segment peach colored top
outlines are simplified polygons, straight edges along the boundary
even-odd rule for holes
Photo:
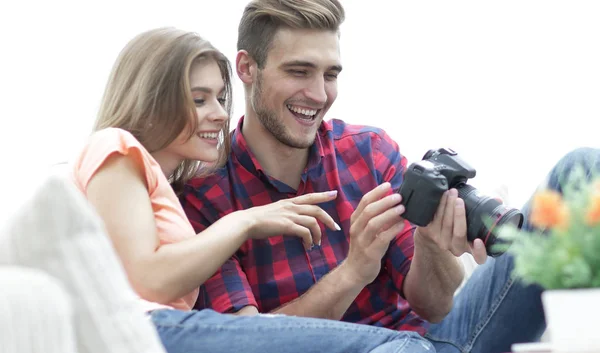
[[[118,153],[131,158],[142,167],[144,172],[150,199],[155,219],[160,246],[180,241],[196,235],[166,177],[157,162],[131,133],[119,128],[108,128],[94,133],[81,153],[74,162],[73,176],[76,186],[87,196],[87,187],[89,182],[110,155]],[[197,289],[172,303],[168,303],[168,307],[186,311],[192,309],[199,294]],[[166,307],[160,304],[149,302],[142,299],[145,310],[152,310]]]

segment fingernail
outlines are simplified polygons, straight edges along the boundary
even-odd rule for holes
[[[396,206],[395,209],[396,210],[398,214],[400,214],[404,213],[405,209],[403,205],[398,205],[400,206]]]
[[[330,191],[326,194],[328,195],[326,196],[333,197],[337,196],[338,191],[336,190],[332,190],[334,191]]]
[[[392,195],[392,201],[395,202],[400,202],[401,198],[401,195],[397,193],[396,193]]]
[[[321,240],[318,240],[320,241],[316,244],[319,246],[321,246]]]
[[[382,184],[379,186],[383,189],[386,189],[392,186],[391,185],[389,182],[386,182]]]
[[[341,227],[335,222],[334,221],[334,226],[335,230],[340,231],[341,229]]]

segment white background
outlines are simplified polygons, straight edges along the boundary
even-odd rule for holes
[[[403,153],[412,161],[420,159],[427,149],[443,146],[453,147],[479,172],[472,184],[490,193],[503,184],[509,189],[511,205],[520,206],[560,156],[578,146],[600,146],[597,136],[600,111],[600,4],[595,1],[441,1],[343,0],[348,17],[342,28],[341,47],[344,70],[339,79],[339,97],[327,117],[382,127],[397,140]],[[238,23],[246,0],[144,1],[22,1],[2,2],[0,9],[1,62],[0,69],[0,144],[1,180],[4,191],[0,201],[2,211],[11,207],[10,197],[16,197],[43,173],[47,165],[71,159],[90,132],[109,71],[118,53],[128,40],[140,32],[159,26],[174,26],[202,34],[234,60]],[[236,77],[234,126],[243,111],[242,87]]]

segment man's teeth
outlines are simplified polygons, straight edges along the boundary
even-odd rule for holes
[[[199,133],[199,136],[202,138],[212,139],[216,139],[218,137],[218,133],[212,132],[202,132],[204,133]]]
[[[316,115],[317,111],[318,110],[303,109],[295,107],[291,105],[287,105],[287,106],[291,111],[308,116],[312,117],[312,116]]]

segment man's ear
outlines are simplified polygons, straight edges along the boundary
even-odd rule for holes
[[[236,61],[236,70],[237,74],[241,81],[245,84],[251,84],[256,76],[257,70],[257,65],[255,60],[245,50],[241,50],[237,52]]]

